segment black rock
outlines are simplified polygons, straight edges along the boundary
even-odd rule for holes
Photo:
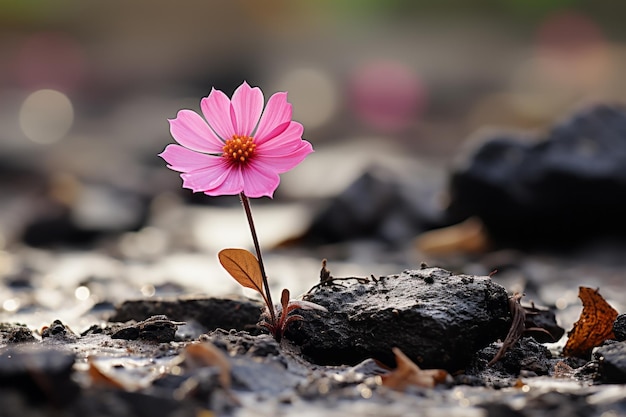
[[[525,417],[525,414],[517,410],[513,409],[510,405],[501,403],[489,403],[480,407],[486,411],[485,417]]]
[[[32,219],[25,226],[21,237],[23,242],[33,247],[66,246],[81,246],[94,245],[99,239],[122,232],[137,230],[144,226],[148,215],[149,199],[137,192],[120,188],[110,184],[96,184],[83,182],[71,177],[60,176],[53,180],[41,197],[41,201],[35,202],[41,207],[39,216]],[[59,195],[65,196],[59,199]]]
[[[626,342],[616,342],[599,348],[594,354],[599,360],[599,379],[607,383],[626,383]]]
[[[72,342],[76,340],[78,336],[68,327],[61,322],[59,319],[53,321],[53,323],[46,327],[42,331],[42,339],[47,341],[60,342]]]
[[[0,351],[0,387],[4,390],[17,390],[31,401],[39,404],[43,403],[58,406],[62,406],[68,403],[78,395],[79,391],[78,385],[73,381],[72,376],[75,357],[73,353],[42,346],[38,344],[31,344],[10,347]]]
[[[621,106],[598,105],[581,111],[553,128],[547,135],[532,143],[518,136],[505,134],[487,139],[453,174],[450,181],[451,202],[447,211],[452,221],[459,221],[472,216],[480,218],[495,241],[500,244],[522,247],[535,246],[574,245],[595,237],[626,237],[626,169],[626,110]]]
[[[305,319],[291,326],[286,336],[300,346],[303,353],[316,363],[333,365],[344,364],[353,365],[367,358],[375,358],[393,367],[394,361],[391,347],[398,347],[422,368],[444,368],[450,371],[462,369],[477,350],[506,335],[510,321],[510,315],[506,290],[489,278],[469,275],[457,275],[439,268],[425,268],[421,270],[405,271],[401,274],[351,283],[342,280],[340,284],[321,286],[307,296],[307,300],[326,307],[328,312],[303,310],[299,312]]]
[[[218,347],[228,352],[230,356],[243,355],[248,355],[256,358],[277,357],[281,355],[279,344],[269,334],[253,335],[244,331],[238,331],[234,330],[226,331],[222,329],[218,329],[203,336],[203,339],[209,341]]]
[[[367,170],[340,194],[329,202],[328,206],[316,216],[304,237],[304,241],[315,244],[338,242],[359,239],[377,239],[388,244],[397,245],[405,243],[421,232],[440,225],[440,212],[434,208],[432,194],[439,190],[434,188],[430,189],[424,181],[404,180],[386,168],[373,166]]]
[[[487,364],[494,358],[500,347],[495,343],[478,351],[466,370],[466,374],[485,378],[489,378],[494,374],[506,377],[514,381],[522,372],[526,375],[548,375],[554,367],[552,356],[548,348],[534,340],[534,337],[522,337],[519,341],[508,350],[500,360],[496,362],[490,367]]]
[[[71,211],[64,207],[59,207],[51,204],[45,215],[35,219],[26,226],[21,237],[23,242],[30,246],[39,247],[45,247],[62,244],[79,245],[85,245],[92,242],[101,235],[93,230],[84,230],[77,227],[71,217]]]
[[[86,389],[83,395],[69,408],[61,415],[74,417],[87,416],[145,417],[163,416],[190,417],[197,417],[201,412],[202,408],[199,403],[190,400],[182,401],[169,395],[152,395],[141,392],[132,392],[121,390],[108,390]]]
[[[621,341],[626,341],[626,313],[621,313],[623,314],[618,315],[613,325],[613,331],[616,340]]]
[[[523,307],[526,313],[525,326],[528,330],[525,334],[532,337],[540,343],[550,343],[558,341],[563,335],[565,331],[557,322],[554,310],[538,308],[533,305],[528,307]]]
[[[20,324],[4,323],[0,323],[0,343],[5,344],[19,343],[30,342],[35,342],[36,338],[33,336],[32,332],[26,325]]]
[[[120,305],[109,321],[116,322],[126,322],[131,320],[140,321],[156,315],[165,315],[172,320],[179,321],[194,321],[205,327],[207,331],[219,328],[258,331],[256,324],[258,323],[263,306],[257,301],[247,299],[191,298],[174,298],[168,299],[130,300]]]
[[[123,325],[112,332],[111,337],[113,339],[135,340],[139,339],[149,341],[164,343],[174,341],[176,332],[179,325],[186,324],[183,322],[176,322],[169,320],[167,316],[163,315],[156,315],[139,322],[134,322]]]

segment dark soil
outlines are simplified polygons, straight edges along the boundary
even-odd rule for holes
[[[305,320],[293,325],[281,343],[253,327],[261,309],[257,302],[243,299],[191,298],[129,301],[121,304],[108,320],[93,325],[79,335],[57,319],[38,334],[24,325],[1,324],[0,374],[2,417],[54,414],[58,416],[124,416],[277,415],[326,414],[332,416],[357,415],[411,415],[417,408],[435,413],[479,413],[490,416],[581,415],[589,416],[624,415],[626,400],[623,394],[625,370],[626,342],[613,342],[598,350],[592,361],[563,358],[526,334],[493,365],[489,366],[512,322],[505,289],[487,277],[455,275],[440,268],[426,268],[378,278],[341,279],[318,286],[309,293],[308,300],[325,306],[329,312],[304,311]],[[402,393],[381,385],[381,377],[395,367],[389,348],[399,346],[423,368],[444,367],[453,374],[446,382],[433,388],[410,386]],[[187,352],[187,345],[210,344],[223,353],[228,368],[213,358],[204,363]],[[336,356],[331,355],[333,343],[338,347]],[[547,320],[548,327],[558,327],[554,321]]]
[[[134,175],[125,171],[119,181],[46,173],[36,159],[25,164],[4,156],[0,181],[3,234],[0,238],[0,416],[174,416],[390,416],[425,415],[599,417],[626,416],[626,319],[620,314],[613,325],[615,340],[608,340],[585,359],[562,357],[565,334],[580,316],[579,285],[597,288],[618,311],[625,309],[624,270],[626,187],[626,110],[618,105],[597,105],[581,110],[533,140],[510,133],[488,137],[453,169],[446,189],[441,188],[447,174],[414,156],[361,172],[345,192],[325,201],[307,200],[302,204],[327,208],[299,219],[303,236],[286,235],[284,245],[268,252],[268,262],[286,268],[270,284],[283,286],[328,310],[301,310],[304,320],[291,324],[280,344],[257,326],[263,306],[256,300],[224,296],[228,283],[218,278],[213,246],[232,229],[210,230],[215,224],[202,217],[223,217],[222,203],[178,190],[179,183],[161,184],[164,168],[152,151]],[[434,228],[453,225],[468,218],[479,219],[486,231],[485,244],[472,254],[416,251],[413,239]],[[422,369],[442,368],[450,374],[434,387],[410,385],[398,392],[382,383],[397,364],[391,348],[398,348]],[[358,270],[334,278],[328,271],[314,288],[313,269],[303,272],[301,261],[316,263],[324,257]],[[287,224],[273,208],[265,212],[273,229]],[[321,159],[316,170],[327,170],[337,159]],[[424,260],[446,268],[414,268]],[[449,207],[441,207],[441,194],[449,193]],[[71,144],[65,152],[74,159],[78,150]]]

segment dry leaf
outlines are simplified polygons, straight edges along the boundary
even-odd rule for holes
[[[259,263],[257,259],[253,254],[246,250],[240,249],[224,249],[219,252],[218,257],[221,264],[232,277],[244,287],[253,289],[260,293],[267,302],[266,295],[263,289],[263,280]]]
[[[211,343],[193,343],[186,346],[185,351],[186,358],[190,359],[200,366],[213,366],[219,368],[219,380],[222,388],[229,389],[231,384],[231,365],[225,354]]]
[[[96,386],[119,389],[132,392],[144,388],[143,384],[140,382],[127,377],[122,378],[114,376],[113,373],[105,371],[106,366],[100,366],[93,357],[89,356],[88,361],[89,367],[88,374],[91,379],[91,383]]]
[[[445,382],[449,375],[445,370],[439,369],[422,370],[413,362],[398,348],[392,348],[397,364],[397,368],[385,375],[382,375],[382,385],[395,390],[401,391],[405,390],[408,386],[412,385],[420,387],[431,388],[440,383]]]
[[[462,253],[481,253],[488,249],[490,245],[489,238],[482,223],[478,218],[472,217],[461,223],[447,227],[430,231],[423,233],[416,238],[415,243],[416,248],[421,252],[432,255],[442,255],[459,252]]]
[[[583,307],[580,318],[574,325],[572,330],[568,333],[568,339],[563,351],[564,356],[573,356],[583,358],[589,358],[593,348],[602,344],[605,340],[614,338],[613,329],[613,325],[618,313],[613,307],[609,305],[599,293],[599,290],[586,287],[579,287],[579,292],[578,296],[582,301]]]
[[[88,361],[89,365],[88,374],[91,379],[93,385],[110,387],[124,390],[127,388],[121,382],[110,376],[105,374],[93,361],[90,357]]]
[[[521,380],[523,379],[518,378],[515,383],[512,387],[518,389],[524,389],[527,385]]]

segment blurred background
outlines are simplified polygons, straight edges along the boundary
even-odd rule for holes
[[[135,295],[153,296],[161,283],[180,280],[203,291],[228,292],[237,287],[226,277],[217,279],[220,289],[206,287],[207,275],[223,274],[213,258],[218,249],[232,245],[250,247],[251,241],[237,198],[193,195],[156,155],[171,141],[167,120],[183,107],[199,111],[199,101],[214,87],[230,95],[244,80],[262,89],[267,99],[275,91],[288,91],[295,115],[317,152],[284,177],[273,202],[266,199],[252,202],[262,244],[269,248],[297,248],[286,258],[268,256],[278,286],[305,272],[300,288],[316,282],[321,257],[328,257],[336,276],[398,272],[429,257],[413,247],[412,240],[421,232],[445,225],[438,213],[445,208],[448,175],[472,139],[493,126],[539,133],[587,102],[626,102],[626,31],[623,24],[626,4],[568,0],[488,0],[474,1],[368,0],[168,1],[0,0],[0,249],[4,248],[0,268],[8,281],[19,283],[38,273],[43,281],[84,289],[75,297],[88,299],[102,276],[132,277]],[[348,206],[363,217],[390,216],[388,221],[360,234],[334,233],[355,216],[342,217],[332,209]],[[376,212],[390,184],[403,183],[391,211]],[[408,209],[424,214],[408,226],[400,220]],[[10,294],[6,311],[16,311],[24,302]],[[378,238],[392,244],[383,253]]]
[[[306,138],[319,147],[357,138],[379,139],[389,151],[407,149],[429,158],[448,159],[462,141],[478,129],[489,125],[540,128],[584,100],[626,98],[624,32],[620,19],[626,6],[571,0],[527,1],[431,2],[408,0],[374,1],[205,1],[176,3],[152,0],[93,2],[76,1],[2,0],[0,7],[0,85],[1,149],[3,158],[50,170],[129,183],[139,181],[143,189],[175,187],[177,179],[160,168],[146,177],[136,178],[145,165],[163,165],[152,156],[171,140],[166,119],[174,117],[179,108],[199,109],[199,101],[213,86],[230,94],[244,80],[261,87],[267,96],[276,91],[288,91],[296,119],[305,124]]]

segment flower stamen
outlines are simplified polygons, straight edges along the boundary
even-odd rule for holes
[[[230,139],[227,139],[223,147],[223,156],[232,162],[238,164],[243,164],[250,158],[253,156],[256,146],[254,142],[254,137],[235,135]]]

